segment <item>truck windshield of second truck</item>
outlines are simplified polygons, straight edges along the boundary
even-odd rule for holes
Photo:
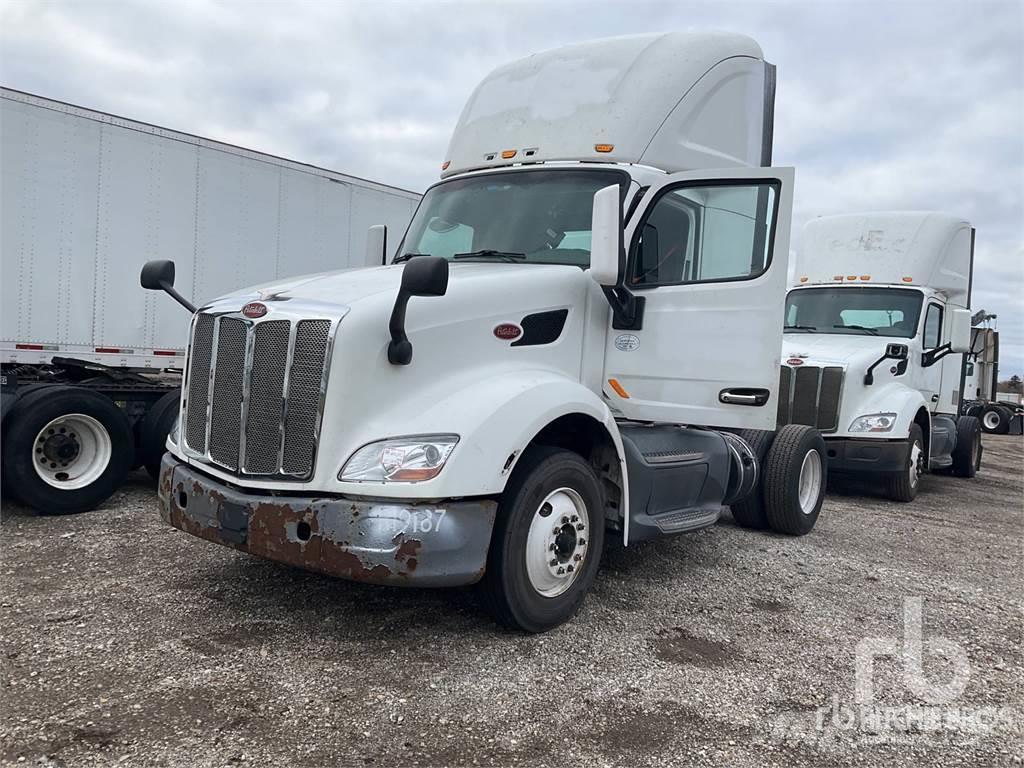
[[[439,256],[450,260],[561,264],[588,267],[590,258],[593,194],[606,186],[624,183],[624,175],[616,171],[529,170],[480,175],[444,182],[428,190],[411,223],[397,260],[423,255]]]
[[[790,291],[787,298],[785,329],[791,332],[824,333],[912,338],[916,333],[923,297],[917,290],[845,286],[841,287],[807,288]]]

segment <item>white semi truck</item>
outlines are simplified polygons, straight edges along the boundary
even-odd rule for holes
[[[999,334],[993,325],[997,316],[984,310],[979,310],[972,316],[971,343],[965,364],[965,376],[963,413],[979,418],[983,432],[994,434],[1021,434],[1024,417],[1020,393],[998,392],[999,360]]]
[[[944,471],[971,478],[981,466],[982,450],[978,418],[960,415],[964,388],[964,355],[970,348],[974,231],[969,223],[952,215],[922,212],[884,212],[820,217],[807,223],[796,265],[797,284],[787,298],[783,343],[778,424],[812,424],[824,434],[831,473],[857,473],[875,478],[891,499],[907,502],[917,495],[921,476],[928,471]]]
[[[112,493],[132,466],[145,465],[155,476],[168,430],[176,415],[189,324],[173,306],[137,289],[138,270],[147,259],[175,256],[184,293],[203,302],[240,284],[350,266],[349,254],[364,250],[367,227],[376,221],[403,228],[419,201],[417,194],[187,134],[5,88],[0,91],[0,361],[2,366],[3,492],[45,513],[79,512],[99,504]]]
[[[535,55],[493,71],[474,91],[453,133],[440,182],[428,190],[388,264],[257,286],[205,303],[194,316],[179,427],[171,432],[158,486],[161,515],[171,525],[213,542],[324,573],[380,584],[440,586],[480,583],[499,621],[529,631],[545,631],[572,616],[594,579],[607,529],[626,543],[713,526],[728,505],[757,507],[775,530],[798,536],[812,530],[821,508],[826,470],[823,440],[812,427],[784,426],[759,461],[749,444],[775,428],[793,172],[770,164],[775,71],[752,39],[731,34],[667,34],[596,41]],[[156,261],[143,270],[143,287],[168,288],[174,265]],[[382,265],[385,236],[375,228],[365,263]]]

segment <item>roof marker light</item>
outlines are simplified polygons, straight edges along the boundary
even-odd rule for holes
[[[516,156],[517,151],[513,149],[508,150],[501,151],[501,157],[504,159],[510,159]]]
[[[447,170],[450,165],[450,160],[445,160],[447,161],[444,161],[441,167],[442,171]]]
[[[902,281],[906,283],[910,283],[913,282],[913,278],[908,276],[903,276]]]
[[[861,275],[859,280],[866,281],[867,281],[871,279],[871,275]]]
[[[594,150],[599,153],[610,153],[615,149],[613,144],[594,144]]]
[[[808,279],[810,279],[806,276],[802,276],[801,278],[800,276],[799,282],[803,283],[808,282]]]
[[[843,276],[841,275],[835,275],[833,278],[834,280],[841,281],[843,280]]]
[[[846,279],[851,281],[856,280],[857,276],[855,275],[848,275],[847,274]]]

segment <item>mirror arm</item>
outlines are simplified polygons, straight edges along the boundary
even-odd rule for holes
[[[614,286],[602,286],[602,290],[612,310],[613,316],[612,328],[616,330],[637,330],[642,329],[646,297],[639,297],[632,293],[621,282]]]
[[[173,285],[165,281],[161,281],[160,286],[168,295],[191,313],[194,314],[196,311],[196,307],[190,302],[177,292]]]
[[[387,351],[389,363],[396,365],[408,365],[412,358],[412,346],[405,332],[405,326],[406,310],[411,294],[400,288],[389,322],[389,329],[391,336],[391,340],[388,345]]]
[[[932,350],[922,353],[921,363],[922,367],[930,367],[940,360],[952,353],[951,343],[947,343]]]
[[[874,382],[873,370],[883,362],[890,359],[900,361],[899,365],[903,368],[897,371],[897,375],[901,375],[905,372],[907,357],[907,349],[901,345],[892,344],[887,346],[885,352],[873,363],[868,367],[863,380],[864,386],[871,386]]]

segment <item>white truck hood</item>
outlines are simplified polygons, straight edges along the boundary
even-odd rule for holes
[[[910,339],[864,335],[826,334],[797,332],[783,334],[782,360],[801,359],[806,363],[837,364],[864,370],[882,354],[889,343],[909,343]]]

